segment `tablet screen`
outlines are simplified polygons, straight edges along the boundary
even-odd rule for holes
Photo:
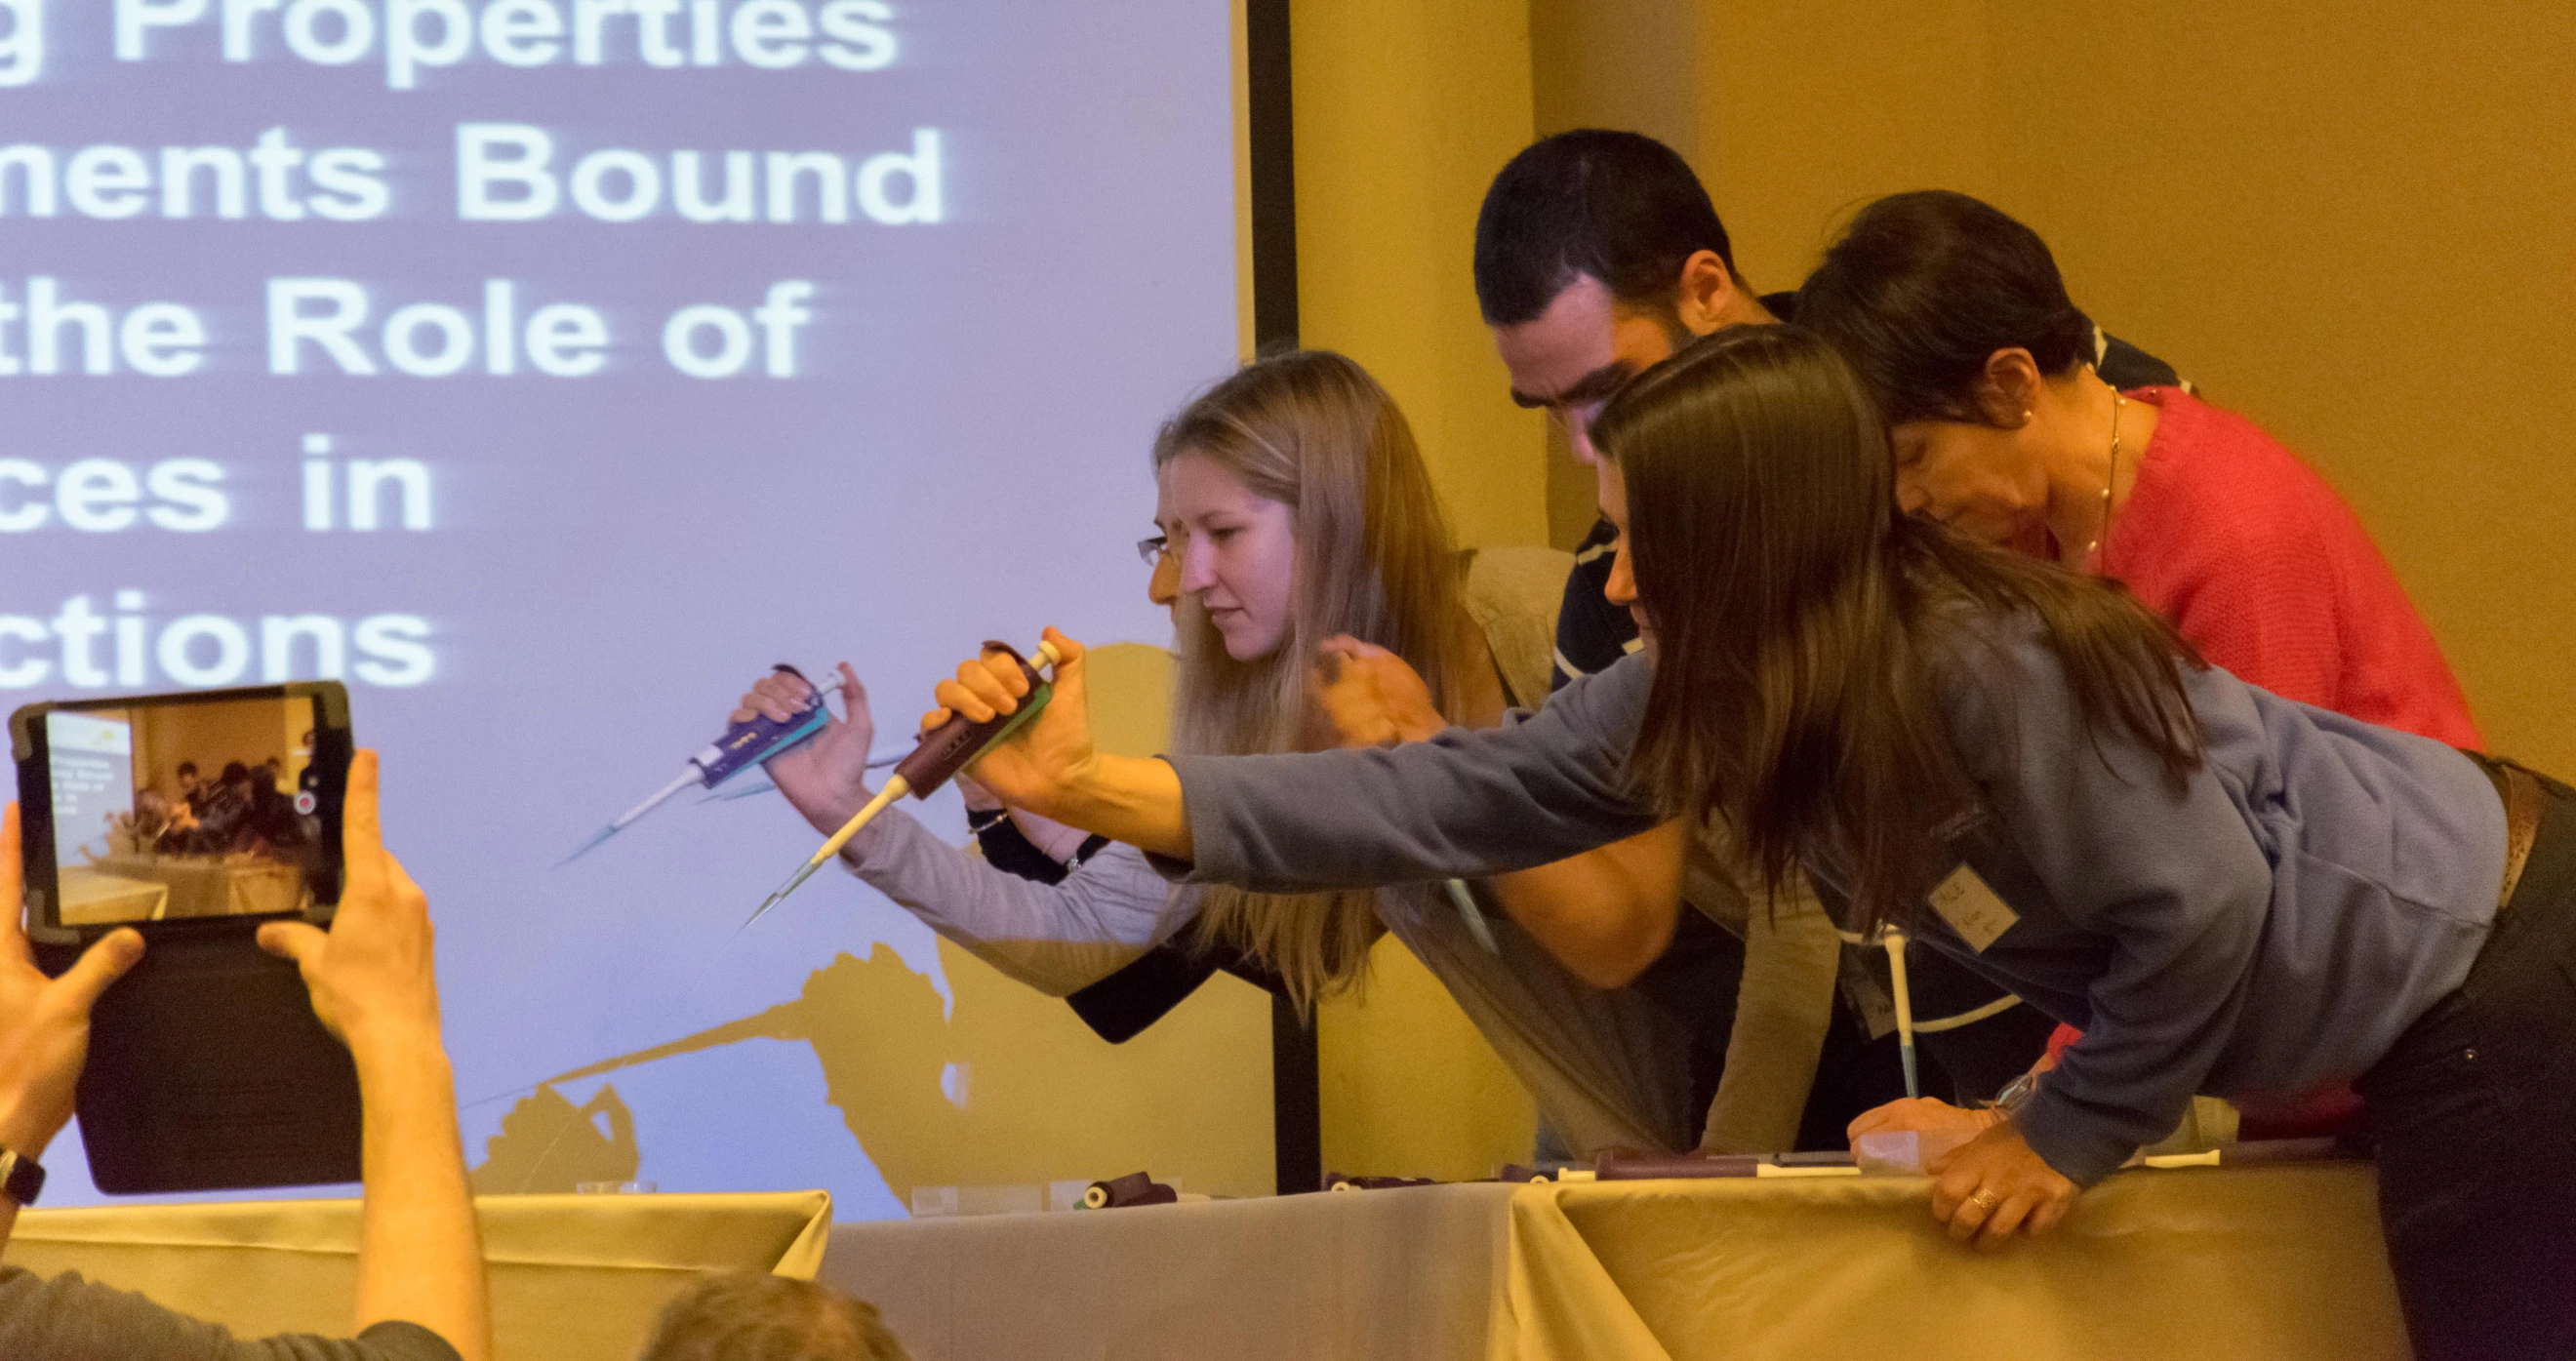
[[[45,717],[61,921],[66,926],[299,912],[310,906],[320,833],[313,699],[305,695],[206,702],[183,702],[48,713]]]

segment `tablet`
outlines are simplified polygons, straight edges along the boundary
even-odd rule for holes
[[[300,920],[327,927],[342,886],[341,812],[352,745],[346,691],[335,681],[231,690],[36,704],[17,709],[10,722],[20,798],[25,920],[41,968],[58,975],[96,938],[126,926],[146,936],[145,958],[103,996],[93,1013],[90,1054],[77,1093],[77,1115],[94,1185],[114,1195],[343,1183],[360,1180],[359,1096],[350,1055],[317,1021],[295,966],[259,951],[254,935],[264,921]]]

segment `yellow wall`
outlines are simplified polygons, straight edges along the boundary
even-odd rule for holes
[[[1529,31],[1521,5],[1487,0],[1299,0],[1292,7],[1300,314],[1303,343],[1347,352],[1378,376],[1408,416],[1461,541],[1474,546],[1543,542],[1546,526],[1540,418],[1504,401],[1509,382],[1479,319],[1472,292],[1471,253],[1475,215],[1490,176],[1532,137]]]
[[[1384,382],[1410,420],[1460,540],[1472,546],[1543,543],[1548,527],[1542,420],[1507,402],[1508,380],[1479,318],[1472,291],[1471,252],[1475,214],[1489,179],[1533,134],[1529,31],[1522,5],[1484,0],[1298,0],[1292,5],[1299,294],[1303,344],[1347,352]],[[1430,975],[1390,938],[1375,953],[1377,980],[1362,1001],[1329,1002],[1319,1012],[1324,1162],[1350,1173],[1484,1177],[1500,1160],[1528,1155],[1532,1117],[1529,1100]]]
[[[1698,94],[1698,15],[1691,5],[1670,0],[1529,0],[1535,136],[1544,136],[1588,126],[1645,132],[1695,161],[1701,118]],[[1574,462],[1562,433],[1550,424],[1545,477],[1549,544],[1572,550],[1598,519],[1594,471]]]
[[[2576,656],[2576,568],[2563,548],[2576,507],[2576,399],[2567,329],[2576,290],[2576,5],[2434,6],[2367,0],[2328,9],[2281,0],[2040,7],[1959,0],[1816,0],[1796,6],[1702,0],[1697,160],[1756,283],[1788,287],[1812,264],[1833,218],[1870,196],[1919,187],[1952,187],[1987,198],[2032,224],[2051,244],[2079,302],[2111,328],[2173,362],[2222,404],[2253,416],[2301,452],[2354,502],[2442,642],[2492,746],[2560,772],[2576,771],[2569,668]]]

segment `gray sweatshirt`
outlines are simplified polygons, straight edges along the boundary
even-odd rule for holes
[[[2297,1092],[2364,1072],[2414,1019],[2463,982],[2494,914],[2506,847],[2502,806],[2481,770],[2450,747],[2281,699],[2214,669],[2187,675],[2186,688],[2207,740],[2207,761],[2177,797],[2148,752],[2107,738],[2097,751],[2082,735],[2059,660],[2026,622],[1960,644],[1940,684],[1949,730],[1985,796],[1987,816],[1952,843],[1974,885],[1954,874],[1947,899],[1969,936],[1932,904],[1916,914],[1915,937],[2086,1033],[2045,1081],[2019,1121],[2030,1146],[2062,1174],[2089,1185],[2175,1125],[2196,1093],[2233,1097]],[[1173,875],[1276,891],[1496,873],[1551,861],[1641,831],[1657,820],[1625,775],[1652,676],[1640,655],[1561,689],[1537,715],[1393,749],[1241,758],[1177,757],[1196,863],[1164,866]],[[1809,864],[1829,908],[1844,911],[1837,865]]]
[[[10,1361],[456,1361],[457,1352],[437,1334],[407,1322],[377,1323],[355,1340],[288,1334],[261,1340],[236,1339],[222,1326],[179,1314],[140,1295],[84,1280],[72,1272],[48,1280],[14,1268],[0,1270],[0,1357]]]

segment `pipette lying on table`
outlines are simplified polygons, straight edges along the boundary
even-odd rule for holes
[[[983,722],[969,722],[961,713],[923,736],[915,750],[898,764],[878,794],[835,833],[737,929],[747,929],[809,879],[823,865],[833,859],[879,812],[907,793],[924,800],[990,747],[1010,737],[1045,708],[1052,695],[1052,681],[1038,671],[1039,666],[1053,667],[1060,659],[1052,643],[1041,643],[1035,651],[1035,662],[1005,644],[987,641],[986,651],[1006,654],[1019,663],[1030,688],[1011,714],[996,714]]]
[[[822,691],[809,685],[809,696],[784,722],[759,714],[729,726],[720,738],[690,758],[681,773],[659,791],[601,829],[557,864],[557,869],[592,850],[694,784],[712,790],[739,773],[788,750],[822,731],[830,719]],[[778,663],[772,671],[804,677],[794,666]]]

